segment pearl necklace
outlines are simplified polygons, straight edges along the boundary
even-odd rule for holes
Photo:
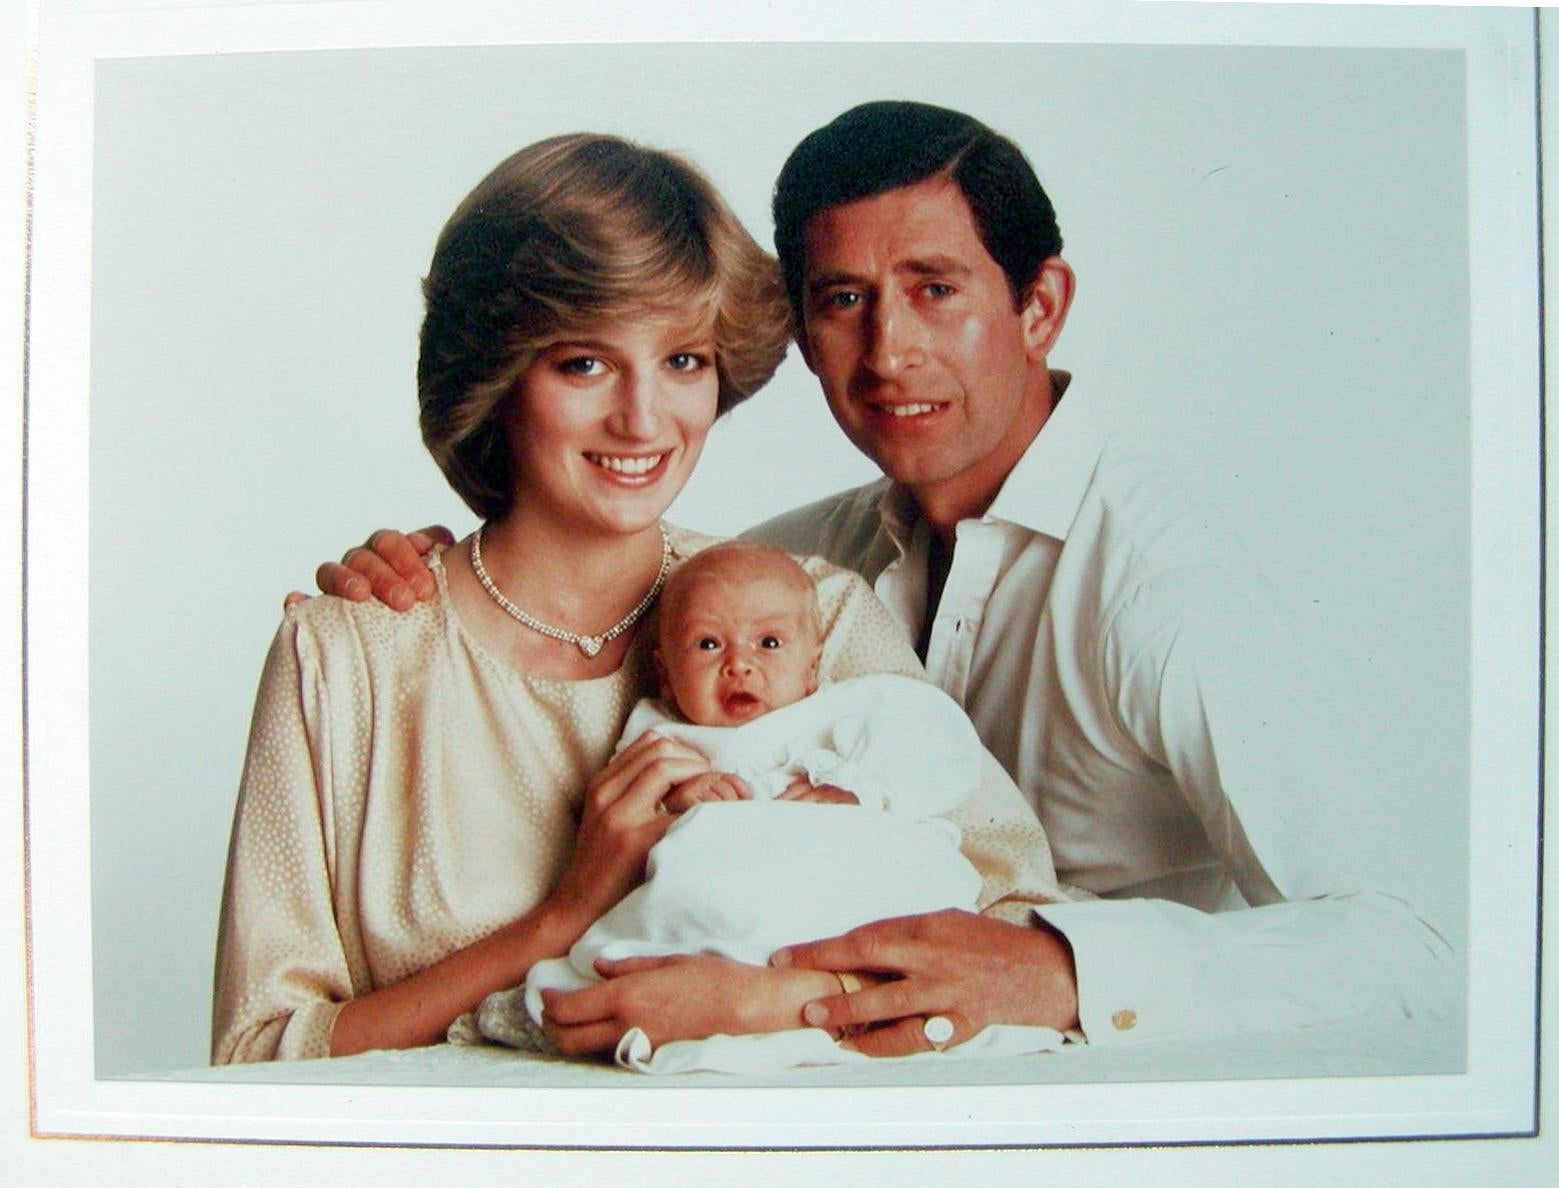
[[[626,616],[600,634],[588,635],[557,628],[537,620],[508,599],[489,576],[482,562],[481,541],[485,524],[473,535],[471,553],[472,567],[483,588],[499,607],[526,627],[548,637],[577,646],[587,658],[594,658],[606,644],[620,636],[635,624],[651,606],[663,586],[671,565],[672,547],[664,526],[660,526],[662,553],[659,571],[650,589],[640,601]]]

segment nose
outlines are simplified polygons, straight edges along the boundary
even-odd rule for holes
[[[869,339],[863,361],[869,371],[882,378],[891,379],[923,362],[923,329],[918,318],[899,294],[885,293],[876,301],[868,322]]]
[[[752,661],[746,653],[736,649],[731,649],[726,655],[723,667],[726,674],[731,675],[747,675],[752,671],[753,667]]]
[[[628,370],[623,373],[618,385],[611,427],[619,436],[638,441],[653,441],[659,432],[660,394],[656,378],[640,370]]]

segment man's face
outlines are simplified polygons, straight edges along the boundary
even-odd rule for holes
[[[1016,307],[1004,273],[983,245],[964,195],[950,179],[933,179],[818,212],[805,228],[802,353],[823,387],[833,415],[852,442],[895,480],[910,487],[925,506],[939,501],[984,508],[1043,423],[1053,402],[1044,354],[1058,332],[1070,294],[1070,273],[1057,257],[1045,263],[1033,297]]]

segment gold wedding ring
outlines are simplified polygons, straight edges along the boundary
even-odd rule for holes
[[[863,984],[858,976],[851,972],[839,971],[834,971],[835,976],[839,982],[843,993],[849,995],[857,992],[862,989]],[[839,1039],[848,1038],[859,1034],[869,1028],[864,1024],[848,1024],[840,1028]]]

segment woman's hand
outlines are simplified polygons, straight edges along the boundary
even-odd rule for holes
[[[574,853],[562,879],[547,900],[517,920],[406,979],[347,1002],[338,1017],[331,1039],[331,1055],[344,1055],[375,1047],[403,1047],[437,1042],[455,1016],[477,1007],[491,991],[520,984],[535,961],[564,954],[583,932],[641,878],[647,852],[675,818],[656,813],[657,804],[671,786],[709,768],[707,760],[687,746],[650,733],[637,740],[603,769],[587,787]],[[802,999],[793,1005],[799,1016]]]
[[[709,762],[701,753],[682,743],[648,732],[620,752],[587,786],[573,856],[549,901],[571,914],[583,930],[627,893],[642,878],[646,856],[675,818],[658,811],[659,802],[675,786],[710,770]]]
[[[800,1011],[806,1002],[840,988],[833,974],[807,970],[777,970],[710,956],[668,956],[596,961],[596,969],[607,981],[578,991],[543,990],[543,1030],[560,1052],[573,1056],[609,1052],[628,1029],[640,1027],[655,1046],[676,1040],[701,1039],[718,1034],[754,1034],[805,1027]]]

